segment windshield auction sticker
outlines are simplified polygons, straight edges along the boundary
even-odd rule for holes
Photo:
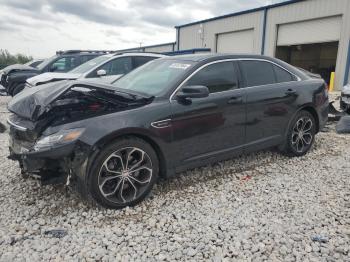
[[[189,67],[190,67],[190,64],[176,63],[171,64],[169,67],[172,68],[180,69],[185,70]]]

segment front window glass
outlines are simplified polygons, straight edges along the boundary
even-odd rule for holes
[[[203,68],[187,81],[186,86],[199,85],[208,87],[210,93],[215,93],[237,88],[237,75],[236,75],[233,62],[221,62],[212,64]]]
[[[113,83],[116,87],[134,91],[156,96],[157,95],[167,90],[193,66],[194,62],[189,61],[175,60],[168,60],[158,59],[150,62],[136,69]]]
[[[106,75],[116,75],[125,74],[131,71],[132,69],[132,62],[131,57],[123,57],[115,59],[111,61],[110,61],[99,68],[98,70],[100,70],[102,69],[106,71]]]
[[[56,54],[55,56],[53,56],[47,59],[45,59],[42,63],[37,66],[38,69],[41,70],[42,70],[47,66],[58,57],[57,56]]]
[[[53,72],[65,72],[69,71],[74,68],[76,67],[76,57],[63,57],[59,59],[52,64],[51,67],[50,71]]]
[[[100,64],[110,59],[110,56],[99,56],[85,63],[84,63],[69,72],[74,73],[81,74],[89,72],[91,70]]]

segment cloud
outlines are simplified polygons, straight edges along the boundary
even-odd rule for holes
[[[68,49],[121,49],[137,47],[140,42],[144,45],[149,45],[175,41],[175,33],[174,26],[248,9],[283,0],[194,0],[190,1],[186,0],[98,0],[0,0],[0,24],[1,48],[6,48],[11,52],[21,52],[35,56],[49,56],[57,50]]]
[[[85,20],[102,24],[105,24],[117,26],[122,26],[127,24],[131,17],[133,17],[133,12],[129,10],[121,11],[115,8],[109,8],[103,4],[103,1],[91,0],[62,0],[58,1],[54,0],[49,0],[48,3],[53,12],[58,12],[62,14],[66,14],[73,15],[77,17]]]
[[[44,3],[44,1],[38,0],[1,0],[0,3],[2,5],[12,7],[16,9],[31,11],[37,11],[41,9]]]

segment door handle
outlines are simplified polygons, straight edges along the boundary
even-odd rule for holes
[[[298,92],[295,91],[297,90],[289,89],[284,93],[287,95],[294,95]]]
[[[231,104],[238,104],[242,103],[243,100],[241,96],[235,96],[237,97],[233,97],[229,98],[228,102],[226,103]]]

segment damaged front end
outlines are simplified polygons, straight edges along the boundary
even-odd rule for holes
[[[60,131],[50,135],[40,134],[40,127],[36,125],[34,129],[27,128],[23,119],[18,119],[15,115],[11,115],[8,121],[10,128],[9,150],[10,152],[9,159],[16,160],[18,161],[23,175],[28,175],[40,179],[43,184],[49,184],[66,183],[72,172],[72,161],[75,157],[76,152],[81,152],[84,146],[77,142],[77,140],[82,133],[84,129],[73,129]]]
[[[71,178],[78,178],[77,174],[86,172],[86,165],[93,146],[81,141],[85,131],[84,120],[142,105],[148,100],[144,98],[136,98],[129,94],[119,93],[113,90],[93,84],[93,85],[81,82],[63,82],[44,85],[25,90],[11,100],[8,106],[9,111],[12,112],[8,120],[10,127],[10,134],[9,147],[10,153],[9,158],[18,161],[23,174],[33,176],[40,179],[43,184],[62,183],[69,183]]]

